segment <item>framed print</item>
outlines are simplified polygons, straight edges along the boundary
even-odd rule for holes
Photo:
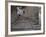
[[[25,34],[23,35],[30,34],[38,34],[36,33],[40,34],[38,33],[44,33],[44,14],[45,16],[44,11],[44,3],[35,3],[23,2],[25,3],[21,2],[8,2],[8,35],[21,35]]]

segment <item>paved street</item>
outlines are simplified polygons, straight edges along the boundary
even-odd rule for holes
[[[37,22],[33,22],[31,18],[27,18],[20,16],[18,20],[17,18],[17,21],[13,24],[12,25],[12,29],[15,30],[36,30],[40,29],[40,25],[33,25]]]

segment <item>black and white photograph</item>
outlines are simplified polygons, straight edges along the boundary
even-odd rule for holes
[[[8,2],[8,34],[13,35],[11,34],[16,34],[14,35],[19,34],[28,34],[39,33],[43,33],[43,28],[44,24],[43,22],[44,20],[43,19],[44,15],[43,17],[44,13],[43,8],[44,10],[43,4],[36,4],[26,3],[28,4],[24,3],[14,3],[10,2],[9,4]]]
[[[41,10],[40,12],[41,8],[39,7],[37,7],[33,6],[35,7],[29,6],[11,6],[11,31],[19,31],[23,30],[21,31],[28,30],[40,30],[41,28],[40,18],[38,17],[40,17],[39,14],[41,15]]]

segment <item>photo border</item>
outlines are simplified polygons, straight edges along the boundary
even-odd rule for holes
[[[30,35],[31,34],[31,35],[35,34],[39,34],[39,31],[38,33],[29,33],[23,34],[25,33],[22,34],[15,34],[15,32],[13,33],[11,32],[9,27],[10,23],[9,25],[9,17],[10,19],[9,14],[10,16],[9,12],[10,14],[9,10],[10,6],[14,4],[17,3],[28,4],[36,4],[44,6],[43,7],[43,29],[42,27],[43,31],[41,32],[40,33],[40,34],[45,32],[45,4],[43,3],[37,3],[31,2],[33,3],[29,2],[8,2],[8,35]],[[13,3],[10,5],[9,4],[9,3]],[[20,33],[22,31],[18,32]],[[29,32],[28,30],[27,32]],[[19,4],[17,4],[17,5],[18,5]],[[42,11],[42,10],[41,9],[41,11]],[[16,33],[17,33],[17,32],[16,31]]]

